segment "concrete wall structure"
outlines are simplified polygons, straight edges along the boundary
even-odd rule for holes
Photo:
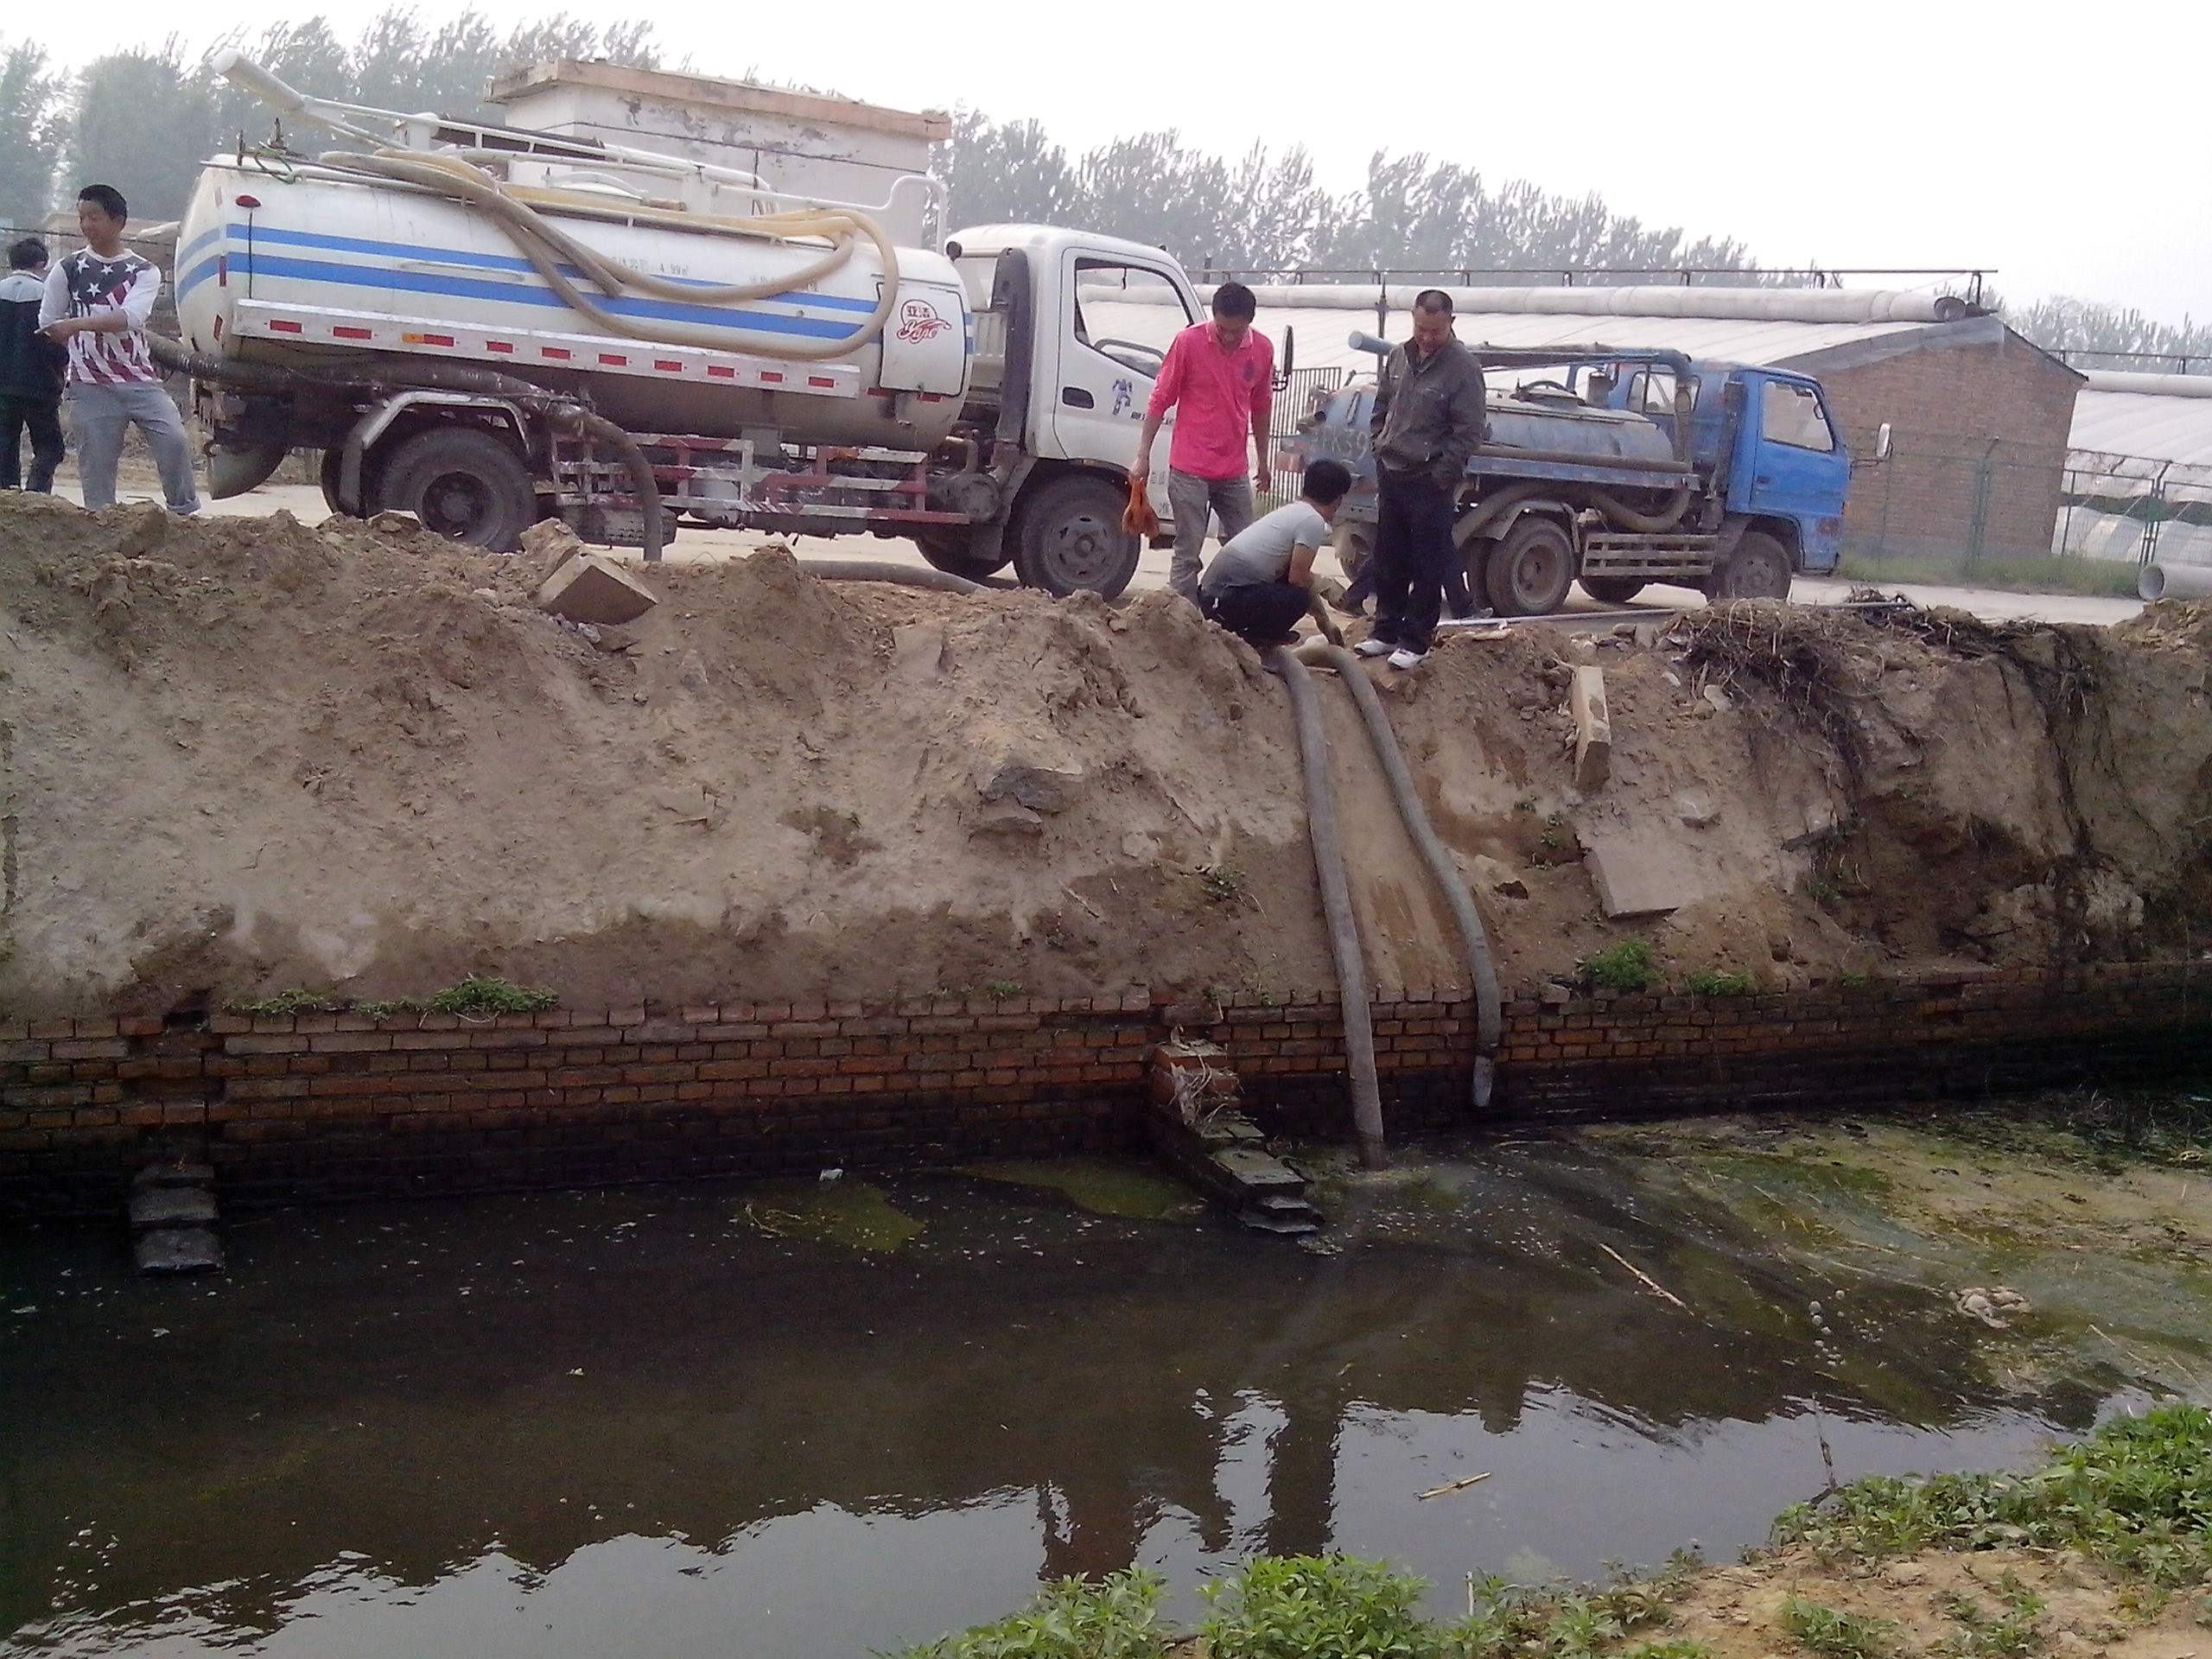
[[[1340,1011],[1324,992],[1298,989],[1276,1001],[1242,992],[1227,1006],[1176,1005],[1138,992],[1082,1000],[923,1000],[882,1007],[830,1003],[566,1010],[468,1023],[450,1016],[99,1016],[0,1026],[0,1214],[120,1214],[129,1179],[149,1161],[181,1155],[213,1163],[219,1197],[231,1205],[957,1160],[1141,1144],[1147,1055],[1173,1029],[1207,1033],[1229,1052],[1254,1116],[1268,1129],[1338,1137],[1348,1130]],[[1509,1005],[1494,1117],[1632,1115],[1718,1108],[1882,1103],[2081,1080],[2108,1084],[2201,1066],[2212,1009],[2212,961],[1999,971],[1746,997],[1619,996]],[[1468,1003],[1417,999],[1374,1007],[1378,1059],[1392,1135],[1471,1124],[1471,1009]]]

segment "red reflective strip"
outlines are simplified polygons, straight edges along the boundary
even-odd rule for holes
[[[569,348],[545,346],[541,348],[541,354],[547,359],[563,360],[569,359],[573,354]]]
[[[486,351],[493,353],[509,354],[512,353],[515,348],[512,343],[500,340],[486,340]]]
[[[761,371],[760,378],[764,384],[780,384],[785,378],[782,372]]]
[[[654,359],[653,365],[655,371],[664,372],[681,372],[684,365],[680,361],[663,359]]]
[[[444,347],[453,347],[456,343],[453,335],[426,334],[419,336],[421,343]]]
[[[601,365],[610,366],[626,366],[629,360],[626,355],[602,353],[598,355],[598,361]]]
[[[298,334],[302,332],[302,325],[297,321],[283,320],[272,320],[269,325],[270,331],[291,334]]]
[[[372,338],[372,332],[369,328],[356,326],[339,325],[334,327],[333,332],[334,336],[340,339],[367,340]]]
[[[834,388],[837,383],[833,378],[818,376],[810,376],[808,381],[809,387],[825,388]]]
[[[734,378],[737,372],[733,366],[721,365],[709,365],[707,370],[709,378]]]
[[[871,397],[889,399],[895,398],[896,393],[891,390],[879,387],[871,389],[867,395]],[[811,383],[817,385],[827,385],[830,382],[817,379]]]
[[[217,276],[219,288],[227,288],[227,254],[219,256]]]

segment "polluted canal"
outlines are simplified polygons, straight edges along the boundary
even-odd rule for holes
[[[1379,1178],[1316,1157],[1330,1229],[1316,1249],[1236,1232],[1139,1162],[1081,1162],[769,1185],[728,1184],[261,1214],[227,1225],[226,1276],[168,1283],[132,1278],[114,1232],[48,1227],[0,1245],[0,1653],[798,1656],[898,1648],[1003,1612],[1046,1577],[1150,1564],[1186,1586],[1254,1552],[1350,1551],[1412,1567],[1454,1599],[1467,1572],[1533,1580],[1658,1561],[1693,1541],[1716,1560],[1763,1539],[1772,1515],[1838,1476],[2023,1464],[2049,1439],[2212,1373],[2212,1206],[2186,1166],[2099,1157],[2076,1135],[1993,1119],[1804,1123],[1733,1119],[1429,1148]]]

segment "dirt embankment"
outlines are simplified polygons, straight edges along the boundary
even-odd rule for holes
[[[612,652],[531,607],[532,570],[411,533],[272,519],[173,523],[149,506],[87,515],[59,501],[0,499],[0,773],[6,830],[0,1007],[21,1014],[106,1005],[163,1009],[306,988],[359,999],[419,993],[479,969],[551,985],[575,1002],[909,993],[1004,986],[1067,995],[1133,985],[1313,993],[1330,983],[1285,693],[1250,652],[1161,593],[1120,609],[1015,592],[969,600],[811,580],[782,554],[652,573],[662,602]],[[1771,679],[1776,649],[1718,658],[1687,639],[1604,643],[1616,745],[1612,782],[1585,801],[1572,791],[1563,683],[1580,646],[1548,630],[1452,642],[1389,700],[1401,741],[1491,925],[1509,986],[1534,984],[1630,931],[1651,936],[1670,974],[1732,966],[1776,983],[1908,963],[2143,950],[2177,939],[2203,911],[2212,607],[2161,607],[2124,631],[2041,630],[1993,646],[1814,619],[1847,636],[1820,702]],[[1327,698],[1359,906],[1383,994],[1459,986],[1448,924],[1382,798],[1347,699]],[[1611,839],[1666,847],[1682,906],[1662,919],[1606,923],[1582,850]]]

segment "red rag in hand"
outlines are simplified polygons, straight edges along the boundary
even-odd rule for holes
[[[1146,480],[1142,475],[1132,474],[1129,480],[1129,499],[1122,518],[1122,528],[1126,534],[1144,537],[1156,536],[1160,531],[1160,521],[1149,504]]]

